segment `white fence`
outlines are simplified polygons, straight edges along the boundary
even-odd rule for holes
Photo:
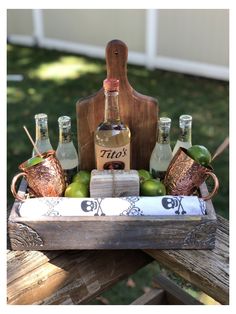
[[[143,65],[150,69],[156,68],[225,80],[229,80],[229,70],[228,61],[229,49],[228,10],[158,10],[154,9],[142,10],[39,10],[8,10],[8,42],[32,46],[36,43],[41,47],[50,48],[82,54],[94,57],[105,58],[105,46],[108,41],[117,37],[126,42],[129,48],[128,63]]]

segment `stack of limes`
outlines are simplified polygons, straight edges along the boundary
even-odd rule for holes
[[[143,196],[161,196],[166,195],[166,190],[165,186],[160,180],[156,179],[154,179],[150,173],[146,170],[144,169],[140,169],[142,170],[138,170],[140,181],[140,194]]]
[[[74,175],[72,179],[72,183],[68,185],[68,186],[65,191],[65,197],[74,197],[78,198],[89,197],[89,187],[91,174],[89,171],[85,170],[81,170],[76,174]]]

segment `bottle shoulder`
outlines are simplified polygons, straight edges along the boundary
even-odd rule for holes
[[[43,153],[49,150],[53,150],[53,148],[51,144],[49,139],[43,139],[45,140],[38,139],[35,143],[40,153]],[[33,147],[33,151],[32,154],[33,156],[37,154],[37,153]]]
[[[59,143],[56,150],[56,155],[59,159],[66,158],[78,158],[77,150],[76,149],[72,141],[68,143]]]
[[[172,150],[170,144],[164,143],[166,144],[161,144],[157,142],[152,152],[151,158],[156,158],[154,157],[158,156],[158,158],[164,158],[168,159],[172,157]]]

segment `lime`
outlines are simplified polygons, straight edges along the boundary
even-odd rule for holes
[[[144,169],[140,169],[139,171],[138,169],[139,180],[140,178],[140,183],[142,183],[147,180],[150,179],[152,179],[153,178],[149,171],[148,171]]]
[[[141,195],[144,196],[161,196],[166,195],[166,189],[164,184],[158,180],[154,179],[149,179],[141,183],[140,187]]]
[[[89,171],[85,170],[80,170],[78,173],[73,176],[72,181],[73,182],[78,182],[83,183],[87,185],[89,185],[91,176],[91,173]]]
[[[197,162],[203,166],[207,167],[210,163],[212,158],[211,155],[211,154],[205,146],[199,145],[194,145],[188,149],[187,152],[188,155]]]
[[[76,198],[89,197],[89,193],[88,186],[86,184],[79,182],[71,182],[73,183],[69,184],[65,191],[64,197],[72,197]]]
[[[36,156],[34,157],[33,157],[27,160],[26,164],[25,165],[26,167],[30,167],[35,165],[43,161],[44,159],[40,157]]]

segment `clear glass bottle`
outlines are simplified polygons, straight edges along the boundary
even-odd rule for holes
[[[48,119],[47,114],[44,113],[40,113],[35,115],[35,125],[36,129],[35,134],[36,140],[35,138],[35,143],[40,153],[43,153],[49,150],[51,150],[53,149],[51,144],[50,141],[48,131]],[[32,156],[38,155],[34,148],[32,154]]]
[[[154,178],[158,178],[161,180],[163,180],[167,169],[170,162],[172,158],[172,152],[170,144],[170,137],[171,119],[167,117],[162,117],[159,119],[158,128],[159,132],[158,133],[158,138],[150,158],[150,172],[153,176]]]
[[[103,83],[105,98],[105,108],[104,121],[100,124],[95,132],[94,138],[95,144],[95,152],[96,168],[99,170],[106,170],[113,169],[117,170],[121,169],[128,170],[130,169],[130,139],[131,135],[129,127],[122,123],[120,119],[119,106],[118,100],[119,94],[119,80],[115,79],[106,79]]]
[[[71,182],[73,175],[77,173],[79,161],[77,152],[75,147],[73,143],[71,132],[71,118],[67,116],[62,116],[58,118],[59,132],[59,141],[58,146],[56,152],[56,156],[60,162],[61,165],[64,171],[67,184],[71,183]]]
[[[173,150],[173,156],[174,156],[179,148],[180,147],[186,148],[187,149],[192,146],[192,116],[190,115],[181,115],[179,118],[179,127],[180,131],[178,139]]]

